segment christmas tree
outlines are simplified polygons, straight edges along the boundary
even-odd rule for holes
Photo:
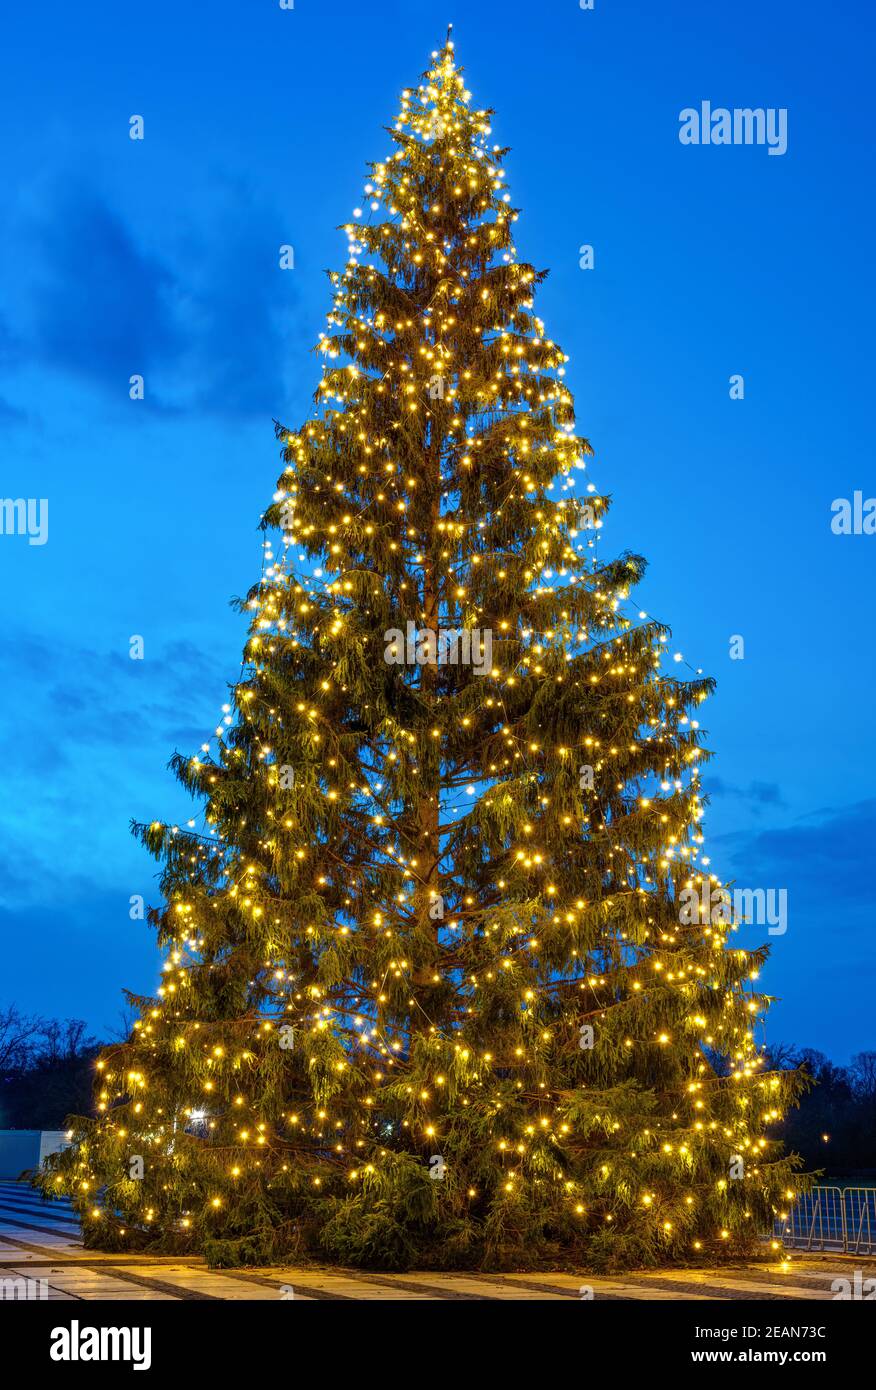
[[[714,1258],[749,1251],[793,1194],[795,1163],[768,1134],[800,1092],[797,1073],[766,1073],[756,1031],[768,1002],[755,986],[767,949],[742,950],[703,851],[699,770],[707,758],[696,714],[713,683],[664,673],[669,630],[628,604],[645,564],[635,553],[602,561],[596,548],[609,500],[581,480],[592,447],[578,432],[562,353],[533,311],[540,272],[518,258],[501,148],[491,142],[490,110],[473,109],[449,38],[416,89],[404,92],[389,155],[371,169],[319,348],[326,358],[312,417],[297,431],[277,426],[285,467],[268,511],[264,573],[244,604],[251,619],[242,673],[216,740],[174,768],[204,810],[202,833],[158,822],[136,829],[161,864],[162,906],[149,913],[166,957],[157,997],[141,999],[131,1038],[100,1057],[96,1118],[72,1120],[74,1144],[39,1179],[45,1190],[71,1195],[91,1247],[202,1251],[216,1264],[314,1257],[381,1267],[513,1267],[556,1261],[598,1267]]]

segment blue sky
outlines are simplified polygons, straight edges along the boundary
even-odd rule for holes
[[[706,832],[716,870],[744,885],[789,889],[789,931],[776,939],[764,986],[779,997],[768,1037],[821,1048],[840,1060],[876,1043],[871,1003],[876,985],[872,866],[876,822],[871,715],[876,653],[869,628],[876,537],[831,534],[831,500],[876,492],[869,417],[874,371],[872,274],[873,12],[862,4],[742,0],[730,7],[598,0],[592,13],[567,0],[536,6],[515,1],[297,0],[292,12],[266,0],[187,7],[158,0],[141,9],[47,2],[10,16],[0,103],[4,216],[0,230],[0,439],[4,496],[50,499],[49,543],[0,536],[2,747],[0,922],[4,966],[0,1002],[114,1027],[124,985],[148,991],[157,977],[152,933],[127,915],[132,893],[155,899],[155,865],[129,836],[129,819],[186,819],[191,805],[165,769],[174,747],[190,753],[211,733],[238,667],[244,627],[226,601],[246,590],[260,569],[258,521],[280,471],[271,418],[304,419],[319,370],[311,351],[330,300],[323,269],[343,265],[347,239],[335,229],[361,200],[365,160],[383,157],[402,88],[415,82],[450,21],[475,100],[496,107],[523,257],[551,270],[537,303],[550,335],[565,346],[580,425],[597,450],[592,479],[614,497],[602,553],[631,548],[650,558],[641,605],[673,626],[673,645],[719,681],[703,719],[715,752]],[[714,105],[788,108],[788,153],[772,158],[763,147],[682,147],[679,111],[707,99]],[[130,374],[145,375],[145,400],[128,399]],[[295,246],[295,270],[278,270],[278,247]],[[131,634],[143,635],[145,660],[128,660]],[[581,244],[595,247],[595,269],[578,269]],[[144,116],[145,140],[128,139],[131,115]],[[743,374],[746,399],[731,401],[728,380]],[[731,635],[745,637],[745,660],[729,659]]]

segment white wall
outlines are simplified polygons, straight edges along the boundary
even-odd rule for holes
[[[60,1131],[17,1130],[0,1130],[0,1180],[17,1180],[23,1171],[36,1170],[47,1155],[58,1151],[66,1145],[65,1133]]]

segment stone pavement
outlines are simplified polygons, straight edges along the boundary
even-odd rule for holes
[[[27,1185],[0,1181],[0,1300],[28,1297],[61,1301],[88,1300],[265,1300],[291,1298],[302,1301],[333,1300],[580,1300],[583,1286],[592,1288],[596,1300],[696,1301],[771,1300],[833,1300],[832,1280],[843,1278],[854,1284],[856,1269],[863,1280],[876,1277],[876,1259],[793,1254],[786,1265],[776,1260],[711,1270],[644,1271],[610,1277],[571,1272],[488,1274],[414,1272],[396,1275],[314,1265],[228,1271],[210,1271],[199,1258],[106,1254],[83,1250],[77,1221],[65,1201],[46,1203]]]

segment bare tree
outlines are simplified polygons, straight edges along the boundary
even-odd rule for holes
[[[855,1055],[852,1059],[850,1070],[853,1082],[853,1087],[857,1095],[870,1100],[876,1098],[876,1051],[864,1051]]]
[[[33,1056],[36,1039],[45,1025],[41,1019],[24,1015],[13,1005],[0,1009],[0,1073],[22,1068],[27,1065]]]
[[[799,1064],[800,1056],[797,1048],[790,1044],[778,1042],[768,1044],[765,1050],[766,1066],[769,1070],[782,1070],[794,1068]]]
[[[130,1002],[118,1011],[118,1024],[114,1027],[106,1027],[108,1036],[121,1042],[127,1041],[131,1037],[135,1021],[138,1017],[138,1011]]]
[[[39,1039],[35,1049],[35,1056],[38,1063],[44,1065],[72,1060],[95,1044],[95,1040],[86,1034],[86,1025],[83,1020],[69,1019],[63,1021],[53,1020],[41,1022],[37,1031]]]

